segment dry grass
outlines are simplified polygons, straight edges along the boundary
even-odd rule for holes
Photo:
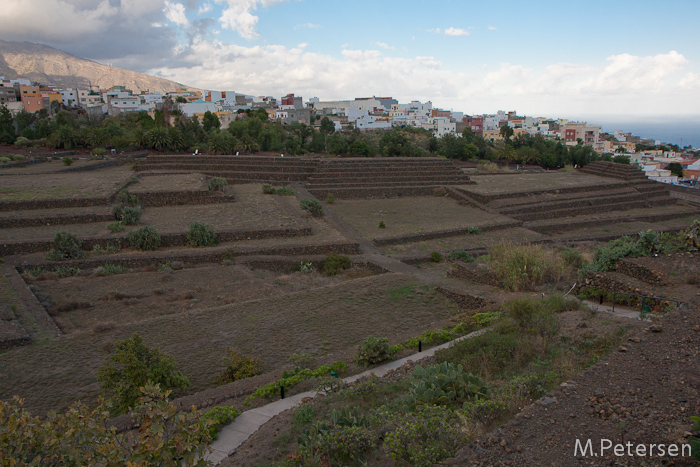
[[[506,288],[513,291],[532,290],[535,286],[558,281],[564,275],[565,267],[560,256],[554,251],[539,245],[518,245],[506,243],[492,246],[489,250],[492,268],[501,279]]]

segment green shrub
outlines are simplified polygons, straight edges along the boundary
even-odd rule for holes
[[[77,267],[61,267],[54,269],[54,271],[60,278],[66,277],[70,277],[76,275],[81,270]]]
[[[217,245],[217,240],[216,235],[212,228],[201,222],[194,222],[190,227],[187,237],[187,244],[192,247],[203,247]]]
[[[216,440],[221,429],[233,421],[237,417],[241,414],[239,411],[233,407],[229,406],[219,406],[211,409],[203,414],[200,418],[200,423],[210,421],[211,423],[208,429],[212,440]]]
[[[696,459],[700,460],[700,435],[696,436],[692,436],[688,438],[689,443],[691,447],[691,455]],[[693,423],[691,430],[697,434],[700,433],[700,416],[691,416],[690,418]]]
[[[368,336],[363,343],[358,346],[354,359],[359,365],[368,366],[383,362],[391,358],[393,354],[390,349],[389,340],[384,337],[379,338],[372,336]]]
[[[272,185],[267,183],[263,183],[262,186],[262,193],[265,194],[273,194],[275,193],[275,189]]]
[[[211,191],[224,191],[224,189],[228,184],[227,179],[222,177],[214,177],[209,180],[208,187],[210,192]]]
[[[475,260],[467,251],[463,250],[456,250],[448,253],[448,258],[452,260],[457,260],[468,263],[474,262]]]
[[[478,235],[479,235],[482,233],[479,227],[477,226],[469,226],[467,229],[467,234]]]
[[[132,337],[115,343],[113,356],[98,370],[98,380],[106,392],[112,396],[117,411],[123,413],[134,407],[141,395],[140,388],[145,386],[149,383],[157,384],[163,389],[185,389],[189,384],[189,380],[175,369],[175,365],[172,357],[161,353],[158,349],[152,349],[146,346],[138,334],[134,333]]]
[[[529,290],[538,285],[559,280],[563,274],[564,268],[561,258],[552,251],[539,245],[524,245],[503,244],[490,247],[491,265],[505,287],[513,291]]]
[[[424,467],[429,467],[453,456],[463,447],[468,444],[469,440],[454,413],[445,406],[420,406],[416,411],[403,414],[395,414],[384,421],[387,432],[384,439],[384,448],[388,456],[396,460],[402,460],[411,466]]]
[[[107,150],[105,148],[101,147],[96,147],[98,148],[93,148],[90,153],[91,154],[100,156],[106,154]]]
[[[113,214],[116,221],[120,221],[123,219],[124,213],[124,207],[121,205],[115,205],[113,208]]]
[[[438,263],[442,261],[442,256],[437,252],[432,252],[431,254],[431,258],[432,262]]]
[[[115,222],[108,225],[107,228],[113,233],[115,233],[120,232],[125,230],[125,228],[124,224],[120,221],[119,222]]]
[[[351,261],[349,257],[344,255],[330,254],[326,258],[321,264],[321,272],[325,275],[329,276],[333,276],[337,274],[342,270],[349,269],[351,266]]]
[[[411,381],[412,386],[409,390],[410,396],[406,402],[411,410],[422,404],[436,405],[441,404],[447,404],[481,398],[488,398],[490,393],[490,385],[486,385],[482,379],[472,374],[464,373],[462,364],[456,365],[452,363],[444,362],[440,364],[434,364],[424,368],[419,365],[415,368]]]
[[[274,194],[284,196],[290,196],[296,194],[295,190],[289,187],[284,187],[276,188],[269,184],[265,183],[262,186],[262,194]]]
[[[314,266],[312,261],[301,260],[298,266],[298,270],[303,273],[310,273],[314,272]],[[296,266],[295,269],[297,269]]]
[[[293,424],[297,426],[303,426],[311,423],[314,419],[316,411],[315,407],[311,405],[302,405],[295,410],[293,420]]]
[[[326,204],[334,204],[335,199],[333,193],[328,193],[326,199]]]
[[[138,197],[134,194],[131,193],[125,188],[119,191],[117,195],[117,199],[122,203],[129,206],[134,207],[138,205]]]
[[[324,214],[324,208],[322,204],[317,200],[308,198],[305,198],[300,201],[300,208],[308,212],[315,217],[322,217]]]
[[[244,404],[248,406],[253,399],[263,397],[270,397],[279,394],[280,385],[286,388],[291,388],[300,382],[312,378],[320,378],[333,372],[340,373],[346,371],[347,365],[341,361],[330,364],[323,365],[313,370],[306,368],[296,367],[291,371],[287,371],[283,372],[282,377],[279,381],[274,382],[258,388],[255,392],[246,398]]]
[[[70,157],[64,157],[63,160],[63,164],[66,166],[71,166],[74,161],[74,159]]]
[[[161,238],[156,229],[149,226],[145,226],[141,228],[133,231],[128,234],[127,239],[130,245],[134,248],[142,250],[155,250],[159,248],[161,243]]]
[[[350,465],[351,462],[361,459],[366,452],[373,448],[376,442],[376,437],[367,428],[360,426],[339,426],[341,427],[325,432],[319,437],[317,451],[320,456],[332,462],[332,465]]]
[[[233,349],[227,347],[228,356],[225,363],[226,367],[218,376],[217,381],[219,385],[227,384],[237,380],[249,378],[254,376],[260,374],[262,369],[259,358],[255,358],[240,354]]]
[[[124,225],[137,225],[139,222],[141,217],[142,211],[138,209],[133,207],[128,206],[123,209],[121,221]]]
[[[81,248],[82,242],[72,233],[65,231],[61,231],[56,233],[51,244],[51,249],[47,257],[50,260],[58,261],[76,259],[83,257],[84,253]]]
[[[380,221],[378,226],[381,230],[382,229],[386,228],[386,225],[384,221],[382,221],[384,220]]]

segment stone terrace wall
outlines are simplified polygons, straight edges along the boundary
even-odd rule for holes
[[[199,251],[193,248],[187,251],[180,250],[172,253],[164,252],[154,252],[150,254],[131,255],[119,254],[96,257],[86,259],[56,262],[43,261],[28,263],[16,266],[18,272],[23,272],[29,268],[37,266],[50,270],[61,267],[77,267],[83,269],[93,269],[108,263],[123,266],[129,268],[140,268],[148,266],[158,266],[168,262],[179,261],[186,265],[214,263],[220,263],[224,260],[233,257],[268,255],[275,256],[307,256],[336,254],[355,255],[359,254],[359,245],[355,243],[331,243],[333,244],[290,246],[252,249],[234,248],[221,248]]]
[[[283,238],[312,235],[312,229],[308,227],[292,229],[279,229],[223,232],[217,232],[217,238],[219,242],[232,242],[253,239]],[[19,242],[0,244],[0,256],[19,255],[51,250],[51,241],[40,241],[38,242]],[[112,238],[84,239],[81,248],[90,252],[96,244],[103,248],[109,246],[123,248],[128,246],[127,235]],[[186,246],[187,241],[185,232],[180,234],[161,234],[161,247],[169,247]]]
[[[0,303],[0,350],[3,350],[18,346],[27,345],[31,343],[31,339],[22,325],[17,319],[13,311],[8,303]]]
[[[468,231],[469,227],[445,230],[412,234],[401,236],[383,238],[371,240],[375,246],[383,246],[422,241],[440,238],[468,235]],[[482,232],[486,232],[514,228],[523,224],[520,220],[506,223],[478,226]]]
[[[138,198],[139,204],[145,207],[155,207],[179,205],[192,205],[205,204],[230,203],[235,201],[234,195],[216,195],[209,191],[182,191],[160,192],[144,192],[134,193]]]
[[[491,301],[477,296],[467,294],[462,292],[458,292],[439,286],[435,288],[451,301],[455,302],[461,309],[468,310],[478,310],[491,303]]]
[[[644,282],[653,285],[664,285],[666,281],[662,272],[657,270],[652,269],[644,265],[636,263],[631,259],[620,259],[616,262],[615,269],[616,271]]]
[[[94,213],[92,214],[85,214],[61,216],[37,217],[13,218],[0,218],[0,228],[21,228],[26,227],[41,226],[49,224],[54,225],[79,224],[114,221],[114,214],[100,214]]]
[[[21,211],[26,210],[49,209],[79,207],[85,207],[104,206],[110,203],[109,197],[98,197],[96,198],[76,198],[54,199],[46,199],[19,201],[0,201],[0,211]]]
[[[476,264],[468,264],[461,261],[457,261],[453,260],[452,263],[456,265],[457,267],[448,273],[448,277],[454,277],[468,281],[500,288],[503,286],[502,282],[496,274],[487,269],[483,268]]]

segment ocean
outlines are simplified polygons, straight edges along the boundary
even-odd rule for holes
[[[682,147],[691,146],[695,149],[700,149],[700,116],[689,116],[685,118],[674,117],[662,118],[639,118],[631,117],[590,116],[580,120],[592,125],[601,125],[604,132],[612,133],[617,130],[629,132],[644,139],[649,138],[669,144],[675,144]]]

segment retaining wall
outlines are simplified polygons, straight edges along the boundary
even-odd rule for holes
[[[400,236],[376,239],[371,240],[376,247],[405,243],[409,243],[440,238],[444,238],[457,236],[468,235],[468,231],[469,227],[462,228],[411,234]],[[481,232],[486,232],[514,228],[522,225],[521,220],[507,223],[478,226]]]
[[[456,303],[461,309],[470,310],[478,310],[493,302],[487,299],[473,295],[465,294],[467,293],[453,291],[440,286],[435,288],[437,290],[450,300]]]

